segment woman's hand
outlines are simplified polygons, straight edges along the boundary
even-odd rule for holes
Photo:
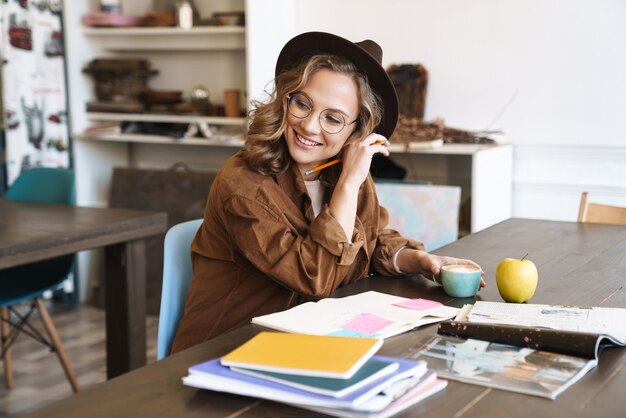
[[[399,270],[406,273],[419,273],[431,279],[433,275],[439,275],[441,271],[441,267],[447,265],[471,265],[479,267],[481,266],[470,260],[444,256],[439,256],[418,250],[404,249],[398,255],[397,261]],[[482,272],[480,287],[485,287],[486,283],[484,279],[484,272]]]
[[[374,133],[357,142],[352,142],[348,141],[344,146],[342,158],[343,168],[340,180],[357,187],[361,185],[367,177],[370,169],[372,158],[375,153],[380,153],[389,157],[389,152],[387,149],[389,142],[384,136]]]
[[[332,195],[329,205],[331,212],[342,227],[348,239],[352,238],[357,210],[359,188],[368,176],[373,154],[378,153],[388,156],[389,152],[386,148],[389,144],[385,137],[377,134],[372,134],[357,142],[350,142],[345,144],[342,157],[343,165],[342,172]]]

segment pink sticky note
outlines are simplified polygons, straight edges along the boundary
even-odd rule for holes
[[[421,298],[412,299],[407,301],[395,304],[393,305],[405,308],[415,310],[425,310],[435,308],[443,305],[439,302]]]
[[[365,334],[373,334],[377,332],[393,322],[384,318],[378,316],[370,313],[361,313],[353,319],[347,323],[341,326],[341,328],[348,330],[354,331]]]

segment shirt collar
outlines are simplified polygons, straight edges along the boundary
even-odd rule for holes
[[[288,195],[293,202],[299,202],[303,195],[307,194],[306,188],[302,174],[299,171],[296,164],[291,163],[287,169],[282,173],[277,175],[276,178],[277,183],[282,190]]]

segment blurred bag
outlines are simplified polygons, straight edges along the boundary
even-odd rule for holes
[[[386,70],[394,85],[398,97],[399,107],[399,113],[402,117],[423,119],[425,111],[427,89],[428,77],[428,73],[424,66],[420,64],[415,65],[408,64],[397,65],[393,64]]]

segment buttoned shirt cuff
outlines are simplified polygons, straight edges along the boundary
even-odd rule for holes
[[[408,238],[397,236],[386,240],[382,245],[378,246],[374,252],[373,261],[374,270],[378,273],[384,275],[396,275],[398,274],[393,264],[393,258],[402,248],[409,249],[423,250],[424,248],[423,244],[417,241]],[[412,274],[411,272],[403,273],[404,274]]]
[[[328,205],[324,205],[320,213],[311,224],[309,231],[311,238],[329,252],[339,258],[338,264],[343,265],[348,265],[353,263],[357,254],[365,242],[364,235],[356,223],[352,237],[347,237],[342,227],[336,219],[331,213]]]

